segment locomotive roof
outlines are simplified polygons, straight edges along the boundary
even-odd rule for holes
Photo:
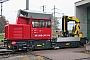
[[[31,18],[51,18],[52,20],[53,16],[52,13],[42,13],[36,12],[32,12],[28,10],[19,10],[18,12],[18,16],[20,16],[21,11],[27,14],[27,17],[29,18],[33,17]]]

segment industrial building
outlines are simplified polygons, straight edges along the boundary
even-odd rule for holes
[[[75,2],[75,16],[81,21],[80,25],[82,26],[80,26],[81,32],[82,32],[84,37],[88,37],[90,41],[90,0],[80,0],[82,1]]]

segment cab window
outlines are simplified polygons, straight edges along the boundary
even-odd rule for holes
[[[43,28],[44,26],[44,20],[32,20],[32,23],[33,27],[38,28]]]
[[[46,20],[46,28],[50,28],[51,27],[50,24],[50,20]]]

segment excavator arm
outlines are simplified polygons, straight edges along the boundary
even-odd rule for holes
[[[71,21],[75,21],[75,23],[80,23],[79,19],[75,17],[71,16],[73,17],[70,16],[67,16],[67,20]]]
[[[68,24],[66,24],[70,21],[75,21],[75,25],[76,23],[75,28],[75,29],[72,35],[75,37],[79,37],[80,29],[80,22],[78,18],[71,16],[73,17],[69,16],[63,16],[62,19],[62,25],[63,37],[68,37],[69,35],[68,28],[67,30],[68,26],[67,28]]]

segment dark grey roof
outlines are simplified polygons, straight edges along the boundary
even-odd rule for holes
[[[22,16],[20,15],[21,11],[25,12],[27,14],[22,15],[27,17],[29,18],[31,17],[34,18],[51,18],[52,20],[53,16],[52,13],[44,13],[32,12],[29,10],[19,10],[18,13],[17,17],[18,16]]]

